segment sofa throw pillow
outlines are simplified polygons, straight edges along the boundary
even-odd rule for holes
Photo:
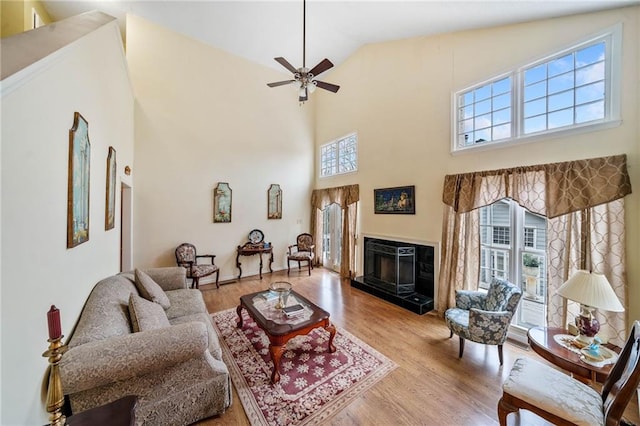
[[[170,304],[169,299],[162,288],[147,274],[141,270],[135,269],[135,284],[141,296],[147,300],[160,304],[165,310],[170,308]]]
[[[133,332],[151,330],[171,326],[163,308],[158,304],[147,300],[131,292],[128,306],[131,319]]]

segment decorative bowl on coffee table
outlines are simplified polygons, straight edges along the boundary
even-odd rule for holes
[[[275,306],[276,309],[281,309],[285,307],[287,302],[288,297],[291,291],[292,287],[291,283],[282,281],[277,281],[270,284],[269,289],[271,291],[278,295],[278,300]]]

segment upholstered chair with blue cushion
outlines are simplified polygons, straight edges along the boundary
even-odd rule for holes
[[[487,292],[462,290],[456,291],[456,307],[448,309],[445,313],[445,321],[450,330],[450,338],[454,333],[459,336],[459,358],[463,355],[465,340],[490,345],[497,345],[500,364],[503,365],[503,344],[506,339],[510,322],[520,300],[522,293],[519,287],[505,280],[494,278]]]

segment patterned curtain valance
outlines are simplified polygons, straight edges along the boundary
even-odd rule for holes
[[[444,176],[443,202],[459,213],[468,212],[507,197],[513,199],[531,211],[551,218],[592,207],[619,199],[632,192],[626,164],[626,154],[608,157],[486,171]]]
[[[311,202],[312,208],[323,210],[323,209],[331,204],[336,203],[345,208],[349,205],[359,201],[359,184],[349,185],[338,187],[314,190],[311,197]]]

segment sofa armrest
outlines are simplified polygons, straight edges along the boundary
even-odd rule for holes
[[[188,288],[186,280],[186,269],[183,267],[163,267],[159,268],[154,268],[144,269],[143,271],[149,275],[164,291],[179,289],[184,289]]]
[[[60,366],[62,385],[65,394],[70,394],[138,376],[161,370],[196,357],[203,357],[207,351],[209,338],[206,326],[200,322],[190,322],[184,324],[125,335],[88,343],[70,349],[61,357]]]

